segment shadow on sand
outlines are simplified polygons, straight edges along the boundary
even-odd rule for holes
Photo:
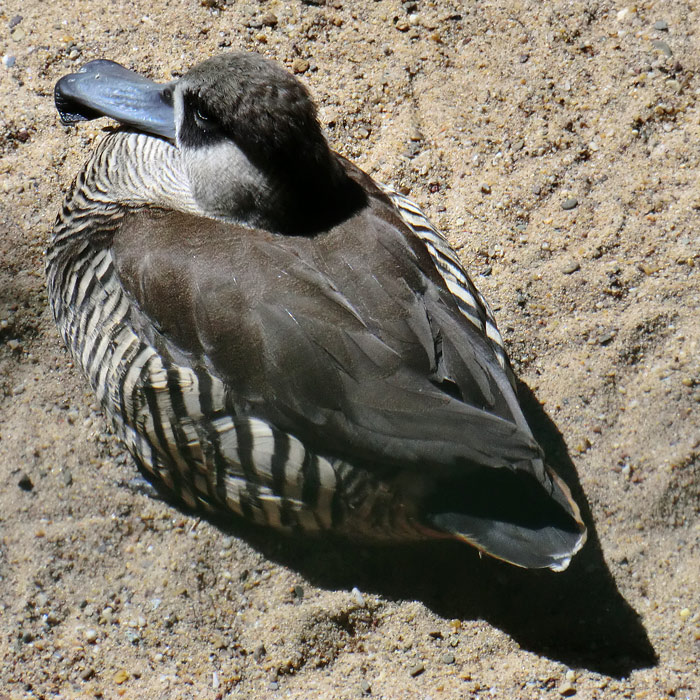
[[[231,534],[242,537],[266,557],[298,572],[315,585],[330,590],[358,588],[391,600],[418,600],[444,619],[482,619],[507,633],[523,648],[573,667],[582,668],[615,677],[624,677],[634,670],[655,665],[657,657],[639,616],[621,595],[604,560],[589,507],[561,434],[527,386],[520,382],[520,398],[526,416],[536,437],[545,450],[549,462],[571,487],[588,528],[588,542],[564,573],[521,569],[478,554],[468,546],[449,542],[397,547],[367,547],[336,539],[286,538],[242,523],[226,524],[217,519],[212,523]]]

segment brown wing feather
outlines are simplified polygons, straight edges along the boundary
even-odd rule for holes
[[[197,362],[207,365],[226,382],[236,411],[261,417],[300,438],[315,451],[380,466],[431,467],[449,472],[472,465],[529,469],[541,453],[527,428],[505,374],[484,339],[460,314],[423,246],[412,238],[380,195],[371,197],[369,206],[329,232],[310,237],[290,237],[175,213],[143,212],[131,214],[114,241],[113,255],[122,284],[156,328],[156,333]]]

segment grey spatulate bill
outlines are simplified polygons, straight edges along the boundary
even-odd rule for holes
[[[79,121],[91,120],[105,116],[132,127],[173,140],[175,136],[174,111],[172,104],[172,85],[156,83],[112,61],[101,59],[89,62],[76,73],[66,75],[57,82],[54,92],[55,104],[63,124],[69,125]]]

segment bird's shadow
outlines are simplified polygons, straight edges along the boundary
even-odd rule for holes
[[[523,648],[573,667],[582,668],[615,677],[624,677],[634,670],[655,665],[657,656],[639,616],[620,593],[604,559],[589,507],[561,434],[527,385],[518,381],[521,405],[536,438],[545,450],[548,461],[570,486],[588,529],[588,542],[563,573],[521,569],[478,554],[475,550],[458,543],[438,542],[424,545],[369,547],[334,538],[285,537],[242,523],[212,519],[213,524],[231,534],[242,537],[266,557],[298,572],[314,585],[330,590],[358,588],[390,600],[420,600],[436,614],[446,619],[474,620],[482,619],[507,633]]]

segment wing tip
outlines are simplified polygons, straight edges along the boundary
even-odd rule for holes
[[[567,569],[571,561],[584,545],[587,539],[586,529],[573,533],[545,527],[542,531],[532,531],[505,523],[481,521],[456,514],[442,514],[442,517],[431,517],[431,524],[438,529],[442,537],[446,536],[466,543],[492,557],[516,566],[529,569],[549,569],[556,572],[561,572]]]
[[[587,530],[578,507],[568,487],[548,466],[547,471],[552,477],[551,491],[530,475],[516,474],[507,470],[491,470],[482,477],[451,484],[436,491],[426,504],[424,519],[438,537],[446,537],[465,542],[493,557],[524,568],[548,568],[557,572],[564,571],[587,541]]]

